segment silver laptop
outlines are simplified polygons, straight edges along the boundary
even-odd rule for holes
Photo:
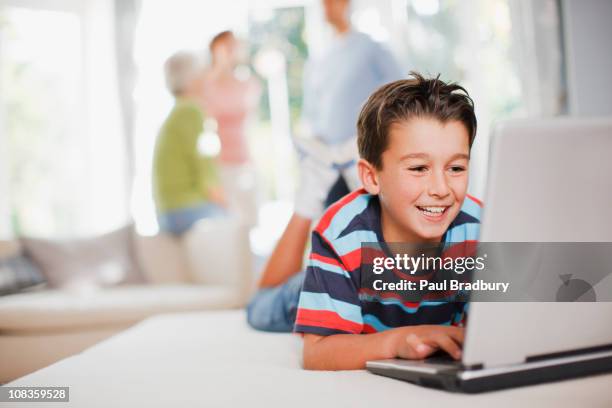
[[[562,118],[564,119],[511,121],[498,125],[493,133],[486,197],[481,228],[480,242],[612,242],[612,118],[588,119]],[[608,295],[606,302],[471,302],[462,359],[456,362],[447,357],[438,357],[421,361],[395,360],[368,361],[367,368],[371,372],[427,386],[462,392],[479,392],[612,371],[612,277],[608,276],[594,286],[597,291]],[[556,271],[539,271],[553,275]]]

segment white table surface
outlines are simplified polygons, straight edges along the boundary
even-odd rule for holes
[[[17,380],[6,386],[70,386],[70,403],[35,403],[35,407],[171,407],[396,407],[510,407],[612,407],[612,374],[473,395],[456,394],[421,387],[361,371],[321,372],[306,371],[300,368],[301,340],[297,335],[260,333],[246,327],[244,312],[239,311],[188,313],[153,317],[79,354]],[[0,403],[2,407],[25,407],[24,403]]]

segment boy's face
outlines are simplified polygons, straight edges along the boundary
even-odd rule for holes
[[[394,124],[390,127],[388,148],[382,155],[382,170],[374,170],[382,211],[383,232],[387,241],[404,242],[424,242],[439,241],[459,212],[467,191],[469,156],[469,136],[466,128],[460,121],[453,121],[443,124],[438,120],[430,118],[418,118]]]

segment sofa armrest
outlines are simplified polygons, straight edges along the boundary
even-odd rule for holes
[[[254,280],[248,228],[246,224],[235,218],[224,217],[200,220],[184,235],[182,239],[193,282],[204,284],[211,284],[229,286],[236,288],[240,303],[245,303],[253,288]]]
[[[191,283],[192,279],[189,265],[187,261],[182,241],[180,239],[169,234],[160,233],[154,236],[145,236],[135,235],[135,239],[136,259],[148,283],[155,284],[172,284]]]

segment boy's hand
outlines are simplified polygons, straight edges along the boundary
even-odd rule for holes
[[[439,350],[443,350],[455,359],[461,359],[461,349],[464,339],[464,329],[460,327],[433,325],[423,325],[410,327],[398,332],[395,344],[395,353],[398,357],[406,359],[424,359]]]
[[[464,328],[435,325],[422,325],[396,328],[382,332],[367,334],[335,334],[327,336],[306,333],[304,337],[303,362],[304,368],[315,370],[340,370],[363,369],[368,361],[394,358],[415,359],[424,359],[438,350],[444,350],[456,359],[460,358],[464,335]]]

